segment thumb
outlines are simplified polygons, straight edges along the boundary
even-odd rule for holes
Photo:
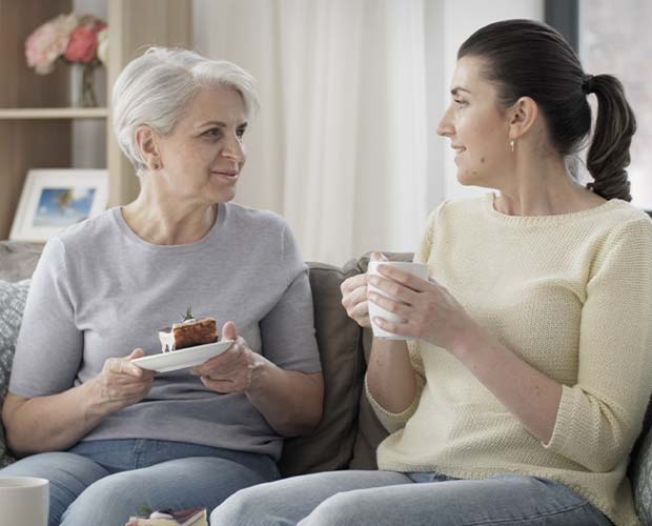
[[[238,334],[237,328],[234,322],[229,321],[224,324],[222,331],[222,340],[237,340]]]
[[[383,253],[378,251],[375,251],[371,253],[370,257],[370,261],[388,261],[388,259]]]
[[[133,350],[127,358],[129,360],[131,360],[145,356],[145,353],[143,349],[139,348]]]

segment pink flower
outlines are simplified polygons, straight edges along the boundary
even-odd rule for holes
[[[53,69],[55,61],[64,53],[68,44],[69,37],[78,22],[74,14],[60,15],[54,19],[47,22],[35,30],[28,38],[25,45],[25,51],[27,62],[30,67],[34,67],[38,74],[45,74],[50,73]]]
[[[93,21],[93,22],[81,25],[74,29],[70,35],[70,39],[67,47],[65,51],[64,56],[68,61],[73,62],[87,63],[91,62],[95,59],[98,46],[98,32],[107,26],[103,22]]]

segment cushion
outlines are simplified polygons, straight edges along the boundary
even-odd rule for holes
[[[360,327],[348,317],[341,303],[340,283],[358,271],[352,268],[348,272],[333,266],[317,263],[309,263],[310,281],[313,297],[316,335],[325,383],[324,417],[316,430],[309,436],[292,438],[285,441],[279,466],[283,476],[346,468],[351,458],[355,439],[358,408],[364,370],[364,362],[360,349]]]
[[[635,504],[637,513],[639,517],[644,524],[652,524],[652,428],[647,427],[647,432],[642,434],[632,454],[629,472],[632,484]]]
[[[381,441],[389,435],[377,418],[363,390],[359,402],[359,411],[358,432],[354,448],[354,454],[349,467],[355,469],[376,469],[376,450]],[[371,329],[365,329],[362,334],[363,354],[365,361],[365,370],[369,355],[371,349],[372,337]],[[398,253],[384,252],[385,256],[391,261],[412,261],[413,253]],[[366,272],[369,261],[369,252],[355,262],[359,273]]]
[[[21,322],[26,299],[29,287],[29,280],[14,283],[0,281],[0,408],[7,391],[12,363],[15,349],[15,344]],[[7,455],[2,425],[0,421],[0,468],[10,463],[12,459]]]
[[[30,278],[39,259],[44,244],[13,241],[0,241],[0,280],[14,282],[24,279]]]

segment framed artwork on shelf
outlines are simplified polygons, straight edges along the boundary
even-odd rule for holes
[[[60,232],[67,227],[99,214],[106,208],[108,193],[108,171],[103,169],[33,169],[28,172],[10,234],[10,240],[45,242],[52,235]]]

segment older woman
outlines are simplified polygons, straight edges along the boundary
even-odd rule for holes
[[[136,200],[69,229],[48,242],[32,281],[3,415],[9,444],[15,453],[34,454],[3,470],[2,474],[43,476],[51,481],[50,525],[120,525],[141,508],[214,507],[237,489],[278,478],[277,464],[283,437],[309,432],[321,418],[323,384],[314,334],[308,273],[286,223],[279,216],[231,204],[245,159],[243,137],[256,102],[252,77],[233,63],[209,60],[189,51],[155,48],[129,63],[114,86],[114,129],[123,152],[135,166],[142,188]],[[131,360],[160,351],[156,330],[179,320],[189,304],[197,315],[209,315],[224,323],[222,337],[236,341],[229,350],[196,368],[158,374],[139,368]]]
[[[380,471],[333,472],[282,480],[242,490],[213,512],[211,519],[221,526],[287,525],[315,526],[408,524],[412,526],[508,525],[621,526],[638,525],[626,472],[628,455],[640,430],[652,387],[652,223],[645,213],[631,206],[626,170],[635,120],[618,80],[609,75],[586,75],[572,49],[554,29],[531,20],[508,20],[480,28],[461,46],[451,88],[451,102],[439,125],[439,133],[451,141],[460,182],[498,190],[479,198],[444,203],[431,215],[417,259],[428,264],[431,279],[426,281],[381,264],[380,276],[357,275],[343,283],[343,303],[352,319],[369,327],[369,301],[395,313],[403,322],[375,319],[384,330],[417,340],[410,343],[374,338],[366,380],[368,398],[390,434],[376,451]],[[585,188],[567,170],[566,157],[581,145],[592,128],[587,94],[595,94],[598,104],[596,127],[586,161],[593,181]],[[390,300],[367,288],[369,283],[395,298]]]

